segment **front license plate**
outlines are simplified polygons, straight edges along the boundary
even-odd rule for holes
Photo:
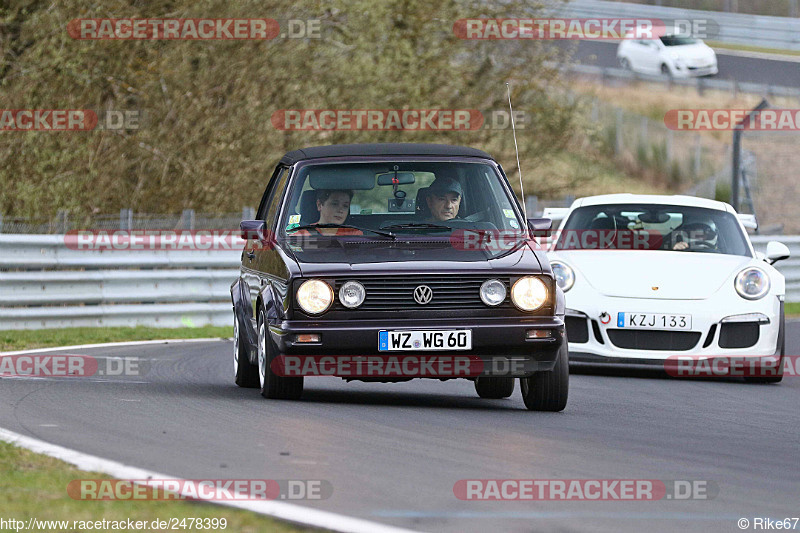
[[[692,324],[691,315],[687,314],[668,314],[646,313],[620,312],[618,314],[617,326],[620,328],[635,329],[674,330],[691,330]]]
[[[457,350],[471,350],[471,330],[416,330],[398,331],[380,330],[379,335],[379,351],[410,351]]]

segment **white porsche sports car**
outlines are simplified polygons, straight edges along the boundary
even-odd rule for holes
[[[732,206],[722,202],[686,196],[615,194],[577,199],[568,210],[546,210],[544,216],[563,220],[547,253],[557,280],[566,297],[566,321],[571,361],[625,364],[665,364],[668,358],[688,356],[702,359],[717,357],[780,358],[779,369],[783,364],[785,279],[771,264],[789,256],[789,250],[782,242],[769,242],[765,255],[755,252],[744,228],[756,226],[754,215],[737,215]],[[770,377],[752,377],[750,381],[779,382],[782,375]]]

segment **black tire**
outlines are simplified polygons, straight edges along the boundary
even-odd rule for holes
[[[661,65],[661,74],[668,77],[672,78],[672,73],[670,69],[667,64],[665,64],[665,63]]]
[[[784,333],[780,349],[780,357],[777,376],[761,377],[744,377],[746,383],[759,383],[764,384],[781,382],[783,377],[783,371],[785,351],[785,335]]]
[[[631,70],[631,68],[630,63],[628,59],[624,57],[620,57],[619,60],[620,67],[624,70]]]
[[[263,398],[275,399],[296,400],[302,397],[304,377],[280,377],[272,371],[272,363],[278,355],[277,348],[271,338],[266,332],[266,323],[263,312],[259,310],[258,321],[258,354],[259,384]]]
[[[235,382],[239,387],[248,388],[254,388],[259,387],[259,383],[258,366],[250,363],[248,351],[242,345],[240,338],[240,330],[237,317],[234,315],[234,345],[233,349],[234,353],[234,372]]]
[[[520,378],[520,385],[524,403],[529,410],[558,412],[564,410],[567,404],[569,383],[569,368],[568,343],[566,334],[562,346],[559,350],[554,368],[550,371],[537,372],[526,378]]]
[[[474,384],[476,392],[481,398],[490,399],[497,399],[506,398],[512,395],[515,387],[515,378],[511,377],[490,377],[479,377],[475,379]]]

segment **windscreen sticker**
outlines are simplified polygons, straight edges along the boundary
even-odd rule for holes
[[[503,214],[504,212],[505,217],[510,218],[516,218],[514,214],[513,210],[509,209],[503,209]]]
[[[289,224],[299,224],[301,217],[301,215],[297,214],[295,215],[290,215],[288,220]]]
[[[517,229],[519,228],[519,224],[514,220],[510,220],[509,223],[513,228]]]

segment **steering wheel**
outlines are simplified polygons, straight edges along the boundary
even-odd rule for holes
[[[715,244],[709,241],[705,240],[696,240],[689,243],[690,248],[694,249],[705,250],[710,250],[716,248]]]
[[[477,222],[485,220],[490,210],[486,209],[485,210],[474,213],[473,214],[463,218],[463,220],[470,222]]]

